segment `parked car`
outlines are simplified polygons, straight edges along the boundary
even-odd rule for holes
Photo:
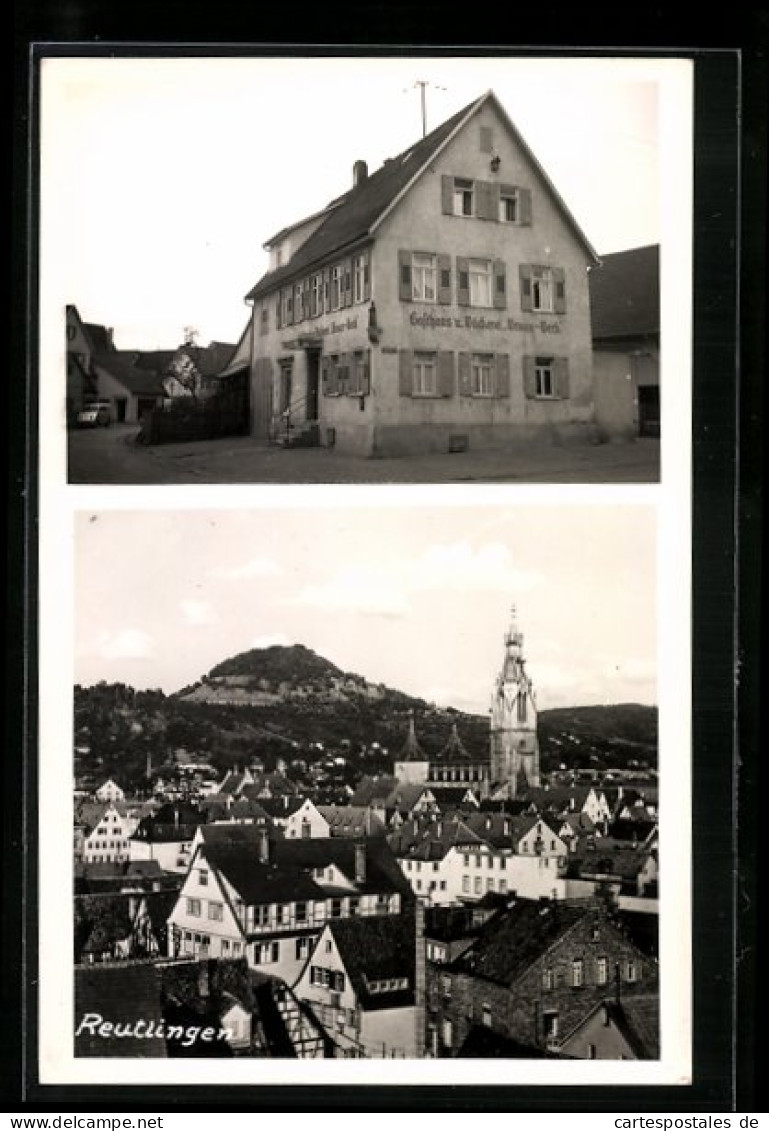
[[[88,427],[109,426],[111,423],[111,415],[109,402],[105,401],[95,401],[88,404],[77,414],[77,424],[81,427]]]

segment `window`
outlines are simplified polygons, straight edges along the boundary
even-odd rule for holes
[[[441,880],[439,884],[439,888],[441,891],[445,891],[447,887],[447,883],[445,880]]]
[[[285,925],[289,923],[290,919],[290,905],[278,905],[278,921],[279,925]]]
[[[434,396],[438,394],[437,378],[436,355],[432,353],[415,353],[413,361],[413,396]]]
[[[331,310],[338,310],[342,304],[342,269],[341,265],[335,265],[331,270],[330,297],[330,306]]]
[[[269,307],[266,305],[261,308],[260,325],[260,332],[263,334],[267,333],[269,329]]]
[[[486,887],[487,891],[494,891],[494,881],[493,877],[488,877],[486,881]]]
[[[453,209],[455,215],[464,216],[472,216],[474,213],[474,185],[472,180],[460,178],[454,178],[453,201]]]
[[[325,953],[333,953],[333,939],[325,939]]]
[[[310,312],[312,317],[315,317],[322,313],[323,306],[322,273],[316,273],[311,278],[310,301]]]
[[[542,397],[551,398],[555,396],[555,385],[554,376],[553,359],[548,357],[536,357],[534,366],[536,397]]]
[[[468,265],[469,281],[470,305],[476,307],[489,307],[493,306],[492,292],[493,274],[491,260],[470,259]]]
[[[462,891],[466,893],[470,892],[470,876],[466,874],[462,876]]]
[[[596,968],[596,980],[598,985],[605,985],[607,982],[608,971],[607,960],[604,956],[597,959]]]
[[[279,943],[276,941],[266,943],[256,944],[255,949],[255,956],[256,964],[269,964],[279,962]]]
[[[595,1044],[589,1044],[588,1046],[587,1059],[597,1059],[597,1048]]]
[[[362,254],[354,258],[353,263],[353,301],[357,304],[366,300],[368,293],[369,271],[368,254]]]
[[[555,984],[554,973],[552,967],[548,967],[543,970],[542,979],[542,985],[544,990],[552,990]]]
[[[575,959],[572,963],[572,985],[575,987],[581,987],[583,984],[583,961],[580,959]]]
[[[293,306],[295,314],[295,322],[301,322],[304,314],[303,307],[303,288],[301,283],[295,284],[294,293],[294,302]]]
[[[452,1047],[453,1041],[453,1022],[447,1018],[442,1021],[442,1040],[444,1047]]]
[[[290,287],[282,293],[282,325],[286,326],[292,324],[293,320],[293,293]]]
[[[229,954],[230,948],[230,941],[224,938],[221,942],[221,951],[222,955]]]
[[[543,1015],[544,1033],[546,1041],[551,1042],[557,1040],[559,1030],[558,1017],[557,1011],[546,1011]]]
[[[476,876],[474,880],[474,892],[477,894],[481,894],[482,888],[482,879],[480,876]]]
[[[633,961],[629,961],[626,966],[626,980],[630,982],[636,981],[637,975],[637,971],[635,963]]]
[[[519,221],[520,213],[519,198],[517,190],[512,189],[500,190],[499,207],[499,218],[500,222],[515,223]]]
[[[487,1027],[491,1027],[491,1005],[487,1002],[482,1003],[482,1024]]]
[[[494,390],[494,356],[487,354],[473,354],[471,361],[471,390],[473,396],[493,396]]]
[[[210,901],[208,905],[208,918],[214,921],[222,921],[223,917],[223,903]]]
[[[533,272],[531,285],[532,293],[532,309],[537,312],[549,313],[553,312],[553,287],[552,272],[550,268],[538,268]]]
[[[232,943],[232,950],[233,956],[239,956],[241,953],[242,944],[236,941]]]
[[[254,910],[254,918],[255,926],[260,927],[267,927],[269,920],[269,907],[266,905],[259,905]]]
[[[208,883],[208,874],[207,870],[203,869],[199,869],[198,876],[198,881],[201,886],[206,886]]]
[[[297,902],[295,906],[295,915],[297,924],[307,922],[308,918],[308,904],[305,902]]]
[[[433,303],[437,301],[436,269],[436,258],[433,254],[419,253],[414,253],[412,257],[411,272],[412,300]]]
[[[331,918],[338,918],[342,916],[342,900],[339,898],[333,898],[330,902],[329,914]]]
[[[201,914],[201,900],[188,897],[186,903],[187,915],[199,917]]]
[[[295,956],[297,960],[303,960],[310,956],[311,948],[311,939],[308,937],[304,937],[296,940],[295,949]]]

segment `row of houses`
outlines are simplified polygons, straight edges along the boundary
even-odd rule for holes
[[[241,392],[247,429],[259,442],[314,443],[366,456],[497,446],[534,440],[591,440],[659,433],[659,249],[651,246],[599,257],[496,95],[489,91],[370,174],[365,160],[355,161],[350,189],[278,232],[265,243],[270,267],[245,296],[251,316],[229,358],[216,354],[218,384]],[[92,358],[99,391],[113,398],[120,419],[130,419],[162,391],[143,370],[147,359],[101,349]],[[67,326],[74,331],[72,389],[85,382],[89,364],[77,361],[82,328],[70,307]]]

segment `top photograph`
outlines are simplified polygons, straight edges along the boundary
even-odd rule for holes
[[[41,261],[43,325],[54,345],[41,351],[41,418],[66,438],[66,477],[70,484],[334,483],[655,483],[660,481],[660,250],[666,204],[661,143],[661,85],[637,60],[350,58],[78,58],[45,58],[41,65]]]

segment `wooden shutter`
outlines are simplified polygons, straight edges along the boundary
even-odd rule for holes
[[[328,357],[323,357],[321,361],[321,384],[323,395],[328,395],[330,391],[330,363]]]
[[[308,277],[303,281],[302,290],[303,314],[305,321],[311,317],[310,300],[310,278]]]
[[[495,395],[499,398],[509,398],[510,394],[510,361],[508,353],[496,354]]]
[[[413,394],[413,354],[411,350],[405,349],[399,349],[399,392],[401,396],[407,396],[411,397]]]
[[[412,273],[411,269],[412,257],[411,252],[406,250],[399,250],[398,255],[399,270],[398,274],[399,280],[399,296],[401,301],[413,302],[412,279]]]
[[[518,191],[519,215],[519,223],[523,225],[531,225],[532,221],[531,192],[529,189],[521,188]]]
[[[352,263],[350,259],[346,259],[342,266],[342,280],[343,292],[340,305],[345,306],[352,305]]]
[[[499,203],[499,186],[491,182],[475,181],[476,195],[476,214],[479,218],[487,220],[494,220],[498,219]]]
[[[520,291],[521,297],[521,310],[525,312],[533,312],[532,277],[532,270],[530,265],[521,264],[519,268]]]
[[[554,296],[554,312],[558,314],[566,314],[565,272],[562,268],[553,268]]]
[[[494,289],[493,294],[493,304],[496,309],[506,309],[507,303],[506,268],[505,262],[499,259],[495,259],[493,265],[493,285]]]
[[[523,357],[523,383],[524,393],[527,398],[536,398],[535,360],[534,356],[527,355]]]
[[[466,352],[459,352],[458,357],[459,385],[460,396],[468,397],[472,395],[471,377],[470,354]]]
[[[371,361],[371,350],[366,350],[362,357],[359,387],[359,393],[364,396],[370,395],[371,387],[371,375],[370,371]]]
[[[457,303],[460,305],[469,306],[470,302],[469,275],[469,259],[462,257],[457,257]]]
[[[441,397],[452,397],[454,393],[454,353],[451,351],[440,351],[438,355],[438,391]]]
[[[438,255],[437,259],[438,281],[437,292],[439,304],[451,304],[451,257],[448,255]]]
[[[483,153],[492,153],[493,149],[493,132],[491,127],[487,126],[480,126],[480,151]]]
[[[322,303],[323,309],[327,314],[331,309],[331,269],[327,267],[323,269],[323,282]]]
[[[371,258],[370,251],[367,250],[364,254],[364,301],[369,301],[371,293]]]
[[[555,378],[555,388],[556,396],[561,399],[568,399],[570,396],[570,380],[568,364],[568,359],[564,357],[558,357],[553,359],[553,366]]]
[[[279,291],[277,296],[276,311],[276,328],[281,330],[282,326],[282,313],[281,296]]]
[[[450,215],[453,214],[454,176],[442,175],[441,180],[441,199],[442,213]]]

